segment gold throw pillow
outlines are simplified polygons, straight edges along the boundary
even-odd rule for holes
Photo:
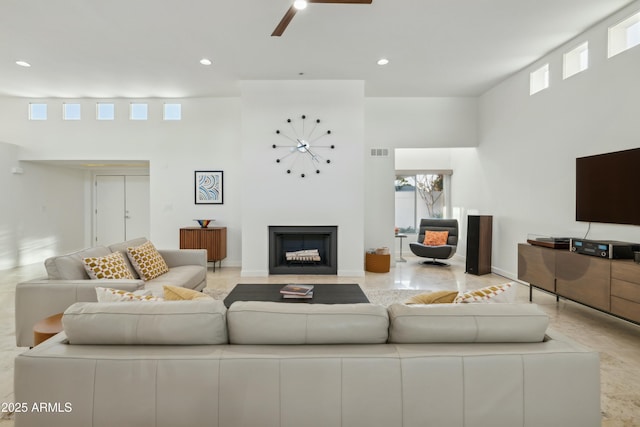
[[[91,279],[134,279],[133,275],[129,269],[123,256],[120,252],[116,252],[103,257],[91,257],[83,258],[83,265],[88,274]]]
[[[404,303],[407,304],[433,304],[448,303],[452,303],[457,296],[459,291],[452,291],[442,290],[444,291],[439,291],[419,294],[412,297]]]
[[[146,281],[151,280],[164,274],[169,271],[167,264],[151,242],[149,241],[139,246],[127,248],[127,254],[134,268],[142,280]]]
[[[165,301],[193,300],[203,298],[211,298],[211,297],[198,291],[181,287],[165,285],[163,287]]]

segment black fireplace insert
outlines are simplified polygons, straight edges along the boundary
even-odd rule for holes
[[[337,226],[269,226],[269,274],[316,274],[337,275]]]

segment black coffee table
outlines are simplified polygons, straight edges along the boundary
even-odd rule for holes
[[[279,291],[286,284],[237,284],[224,300],[224,303],[227,308],[235,301],[265,301],[295,303],[341,304],[360,303],[368,303],[369,301],[358,284],[314,284],[314,294],[312,298],[308,299],[283,298]]]

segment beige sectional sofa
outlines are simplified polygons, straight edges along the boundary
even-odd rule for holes
[[[49,316],[62,312],[75,302],[96,302],[95,288],[99,286],[129,291],[148,289],[155,295],[162,296],[162,285],[179,286],[201,291],[206,285],[206,275],[207,267],[206,250],[157,250],[169,267],[169,272],[146,282],[140,279],[134,268],[129,268],[136,279],[105,279],[91,280],[83,265],[82,259],[88,257],[101,257],[119,251],[124,253],[128,247],[136,247],[148,241],[144,238],[138,238],[106,247],[102,246],[90,248],[68,254],[48,258],[44,263],[48,277],[19,283],[16,287],[15,304],[16,344],[20,347],[29,347],[33,345],[33,327],[36,322]],[[127,260],[126,253],[123,258]]]
[[[227,311],[221,301],[202,299],[195,301],[138,303],[77,303],[68,308],[62,320],[66,331],[15,358],[15,400],[25,403],[25,411],[16,413],[16,427],[160,426],[269,427],[301,426],[310,427],[593,427],[600,426],[599,354],[546,330],[549,319],[535,304],[446,304],[423,306],[357,304],[349,305],[293,304],[264,302],[235,302]],[[32,411],[33,402],[55,402],[60,411]]]

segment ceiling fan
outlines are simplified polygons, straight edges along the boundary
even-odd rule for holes
[[[344,4],[371,4],[373,0],[296,0],[292,6],[287,11],[271,35],[275,37],[280,37],[283,33],[298,10],[305,9],[308,3],[321,3]]]

